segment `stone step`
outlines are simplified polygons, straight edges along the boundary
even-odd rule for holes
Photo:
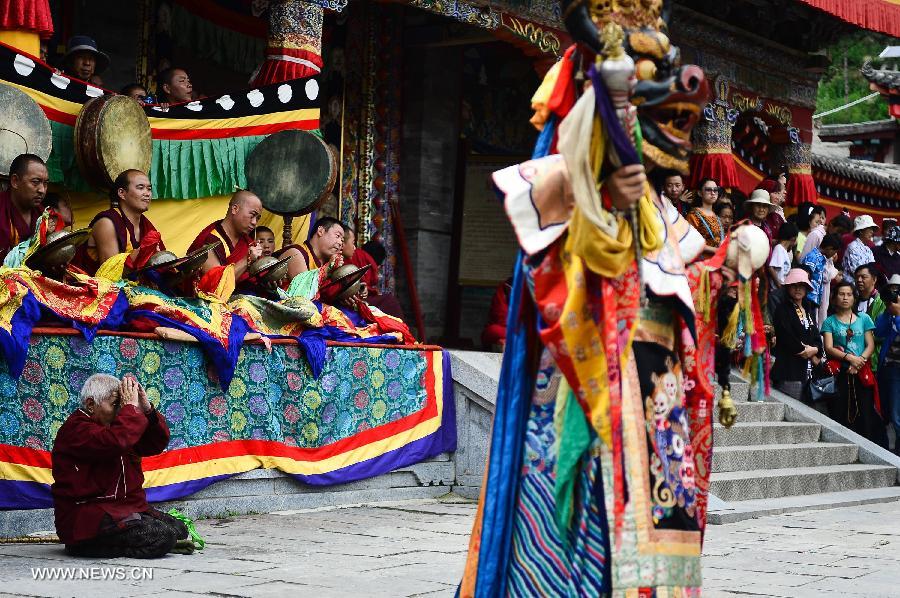
[[[742,381],[733,377],[730,383],[731,393],[731,398],[736,403],[749,401],[750,383]],[[721,388],[716,385],[716,403],[721,395]]]
[[[783,421],[785,413],[785,405],[781,403],[771,402],[734,402],[738,413],[738,422],[748,423],[755,422],[768,422]],[[717,404],[714,410],[714,421],[718,421],[719,410]]]
[[[741,423],[740,421],[729,429],[725,428],[718,423],[714,423],[714,436],[713,443],[715,447],[775,444],[787,444],[810,443],[818,441],[821,429],[821,425],[809,423],[779,422],[759,422]]]
[[[797,496],[782,497],[771,499],[747,500],[729,503],[721,508],[713,509],[708,512],[708,523],[713,525],[732,523],[759,517],[808,510],[819,510],[895,501],[900,500],[900,487],[892,486]]]
[[[781,469],[799,467],[808,467],[832,465],[843,465],[857,462],[859,448],[853,444],[810,442],[812,443],[714,447],[713,456],[713,473],[769,469]]]
[[[727,502],[783,497],[870,488],[893,486],[896,480],[897,472],[896,467],[860,464],[856,464],[769,470],[754,470],[738,472],[713,473],[711,477],[710,492],[718,498]]]

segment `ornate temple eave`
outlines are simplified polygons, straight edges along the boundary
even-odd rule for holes
[[[558,57],[572,43],[570,38],[557,18],[548,15],[557,14],[549,10],[544,13],[532,11],[523,8],[504,10],[504,5],[492,2],[486,3],[467,0],[455,0],[448,2],[440,0],[382,0],[386,2],[396,2],[420,9],[489,31],[496,37],[519,47],[528,55]],[[558,3],[548,3],[558,7]]]
[[[807,54],[759,36],[750,31],[675,3],[670,31],[674,42],[681,48],[684,61],[700,65],[709,77],[722,76],[737,83],[745,90],[764,97],[776,99],[803,108],[814,109],[816,105],[816,95],[818,76],[804,69]]]
[[[561,6],[559,0],[415,0],[402,0],[408,4],[444,13],[453,12],[462,14],[477,12],[484,14],[503,14],[546,26],[557,31],[565,31],[561,18]]]

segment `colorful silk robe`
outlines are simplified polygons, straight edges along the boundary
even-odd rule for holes
[[[701,535],[704,525],[711,459],[713,389],[711,384],[713,318],[707,308],[695,319],[693,295],[704,298],[704,305],[714,305],[718,285],[709,271],[722,263],[724,249],[708,262],[684,266],[699,257],[705,242],[668,201],[653,197],[664,246],[644,256],[641,272],[651,300],[645,308],[639,305],[639,278],[634,263],[620,276],[605,279],[587,269],[568,249],[568,230],[573,208],[569,174],[563,156],[554,155],[497,172],[494,177],[524,252],[518,264],[510,299],[507,343],[497,400],[490,456],[460,595],[465,596],[585,595],[692,595],[699,592]],[[705,344],[697,351],[695,335]]]

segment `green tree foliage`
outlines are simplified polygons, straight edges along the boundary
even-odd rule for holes
[[[869,84],[860,73],[860,69],[866,60],[874,60],[875,66],[880,66],[880,61],[877,57],[887,45],[900,45],[900,39],[893,38],[865,31],[859,31],[842,38],[827,50],[831,64],[819,83],[816,112],[820,113],[843,105],[871,94]],[[889,119],[885,98],[880,96],[876,97],[821,119],[824,124],[840,124]],[[890,66],[899,61],[889,60]],[[844,63],[845,55],[847,67],[845,72]]]

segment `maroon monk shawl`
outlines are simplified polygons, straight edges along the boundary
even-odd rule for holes
[[[121,209],[110,208],[97,214],[89,223],[92,228],[100,219],[107,218],[113,223],[120,253],[124,253],[130,245],[132,250],[139,248],[141,239],[137,239],[133,224],[124,215]],[[88,246],[85,242],[77,251],[73,263],[89,274],[94,275],[100,264],[98,259],[91,256],[88,252]],[[139,221],[142,239],[151,231],[158,232],[152,222],[142,214]],[[158,251],[165,250],[165,245],[160,236],[157,246]],[[96,246],[89,249],[96,251]]]
[[[189,253],[199,249],[209,243],[221,240],[222,244],[213,250],[221,265],[236,264],[247,258],[253,240],[246,234],[241,235],[237,242],[233,244],[231,240],[222,227],[222,219],[211,224],[201,231],[188,249]],[[245,272],[237,281],[243,280],[249,275]]]
[[[30,238],[34,232],[34,227],[43,210],[37,207],[31,209],[31,223],[26,222],[19,211],[13,205],[10,190],[0,193],[0,263],[4,259],[10,250],[20,243]]]

